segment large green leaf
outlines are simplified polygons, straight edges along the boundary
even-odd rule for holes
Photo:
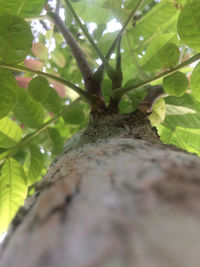
[[[158,36],[152,40],[147,49],[145,54],[142,58],[140,63],[144,70],[153,71],[158,69],[162,67],[162,65],[158,57],[159,54],[163,49],[168,43],[177,43],[177,38],[176,33],[166,33]]]
[[[44,156],[41,152],[39,147],[33,143],[31,142],[27,145],[27,149],[28,153],[24,164],[24,168],[26,173],[27,178],[27,182],[28,186],[34,183],[39,179],[37,178],[41,178],[41,173],[44,166]]]
[[[0,17],[0,60],[5,63],[12,64],[19,63],[23,61],[30,51],[33,39],[32,33],[30,29],[30,27],[24,19],[20,17],[13,15],[5,14],[1,16]]]
[[[170,68],[178,64],[180,56],[180,52],[178,47],[175,44],[171,43],[167,43],[158,53],[158,59],[162,67]]]
[[[179,127],[171,128],[169,128],[163,125],[159,125],[158,128],[158,132],[161,137],[162,142],[166,144],[173,144],[177,146],[182,149],[186,150],[192,153],[195,153],[200,156],[200,130],[198,129],[191,129]]]
[[[142,46],[147,43],[154,38],[162,33],[171,31],[174,32],[176,31],[176,25],[175,23],[177,19],[179,12],[174,6],[173,4],[168,1],[162,1],[156,5],[148,12],[137,22],[136,23],[136,27],[128,32],[128,33],[131,37],[131,45],[134,49],[137,47]]]
[[[108,9],[107,5],[106,4],[107,0],[86,0],[82,1],[79,1],[73,5],[75,10],[81,17],[85,22],[94,22],[98,23],[107,22],[114,17],[112,10],[113,9]]]
[[[9,13],[25,17],[33,17],[39,15],[39,14],[41,11],[44,4],[45,0],[10,0],[12,1],[5,0],[1,0],[0,3],[0,15],[5,13]]]
[[[8,148],[13,146],[17,144],[21,139],[22,135],[22,129],[13,121],[7,117],[6,117],[0,120],[0,147],[4,148]]]
[[[34,101],[29,95],[23,88],[19,88],[19,96],[18,94],[17,102],[14,109],[14,113],[17,118],[26,126],[32,128],[36,128],[40,126],[43,122],[44,116],[44,110],[40,103]]]
[[[26,177],[23,170],[22,166],[14,159],[13,158],[9,158],[5,163],[2,168],[1,170],[0,183],[0,233],[6,231],[8,225],[13,217],[20,206],[24,204],[24,201],[26,197],[27,193]]]
[[[200,15],[200,1],[191,1],[191,2],[184,6],[182,10],[178,19],[177,26],[177,30],[180,37],[184,44],[185,44],[191,48],[195,49],[200,50],[200,19],[199,21]]]

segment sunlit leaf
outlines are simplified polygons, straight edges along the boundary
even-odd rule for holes
[[[162,47],[162,48],[158,53],[158,59],[160,63],[163,67],[170,68],[178,64],[180,56],[180,52],[178,47],[175,44],[171,43],[167,43],[167,44]]]
[[[13,158],[9,158],[5,163],[2,168],[1,170],[0,183],[0,233],[1,233],[6,230],[8,225],[13,217],[20,206],[24,204],[24,201],[26,197],[27,193],[26,177],[23,170],[22,166],[14,159]]]
[[[166,111],[165,102],[163,98],[160,99],[154,104],[152,112],[148,117],[148,118],[150,121],[152,125],[156,125],[161,123],[164,120]]]
[[[200,101],[200,63],[198,63],[196,67],[194,69],[191,76],[190,83],[190,87],[193,94],[195,98],[199,101]]]
[[[4,148],[8,148],[13,146],[17,144],[21,139],[22,135],[22,129],[13,121],[7,117],[6,117],[0,120],[0,147]]]
[[[184,6],[182,10],[178,19],[177,26],[177,30],[180,37],[184,44],[185,44],[191,48],[199,50],[200,48],[200,23],[199,19],[200,15],[200,2],[198,1],[191,1],[191,2]]]
[[[163,79],[163,87],[166,93],[170,95],[178,96],[182,96],[186,91],[188,88],[188,80],[186,76],[186,75],[179,71],[176,72],[168,76]]]

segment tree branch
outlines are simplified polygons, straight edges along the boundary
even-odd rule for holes
[[[108,72],[112,71],[112,67],[110,65],[108,61],[101,52],[98,47],[94,41],[91,37],[87,29],[83,24],[76,13],[72,6],[68,0],[65,0],[65,2],[71,12],[77,23],[80,27],[85,36],[88,40],[102,61],[104,66]]]
[[[80,88],[72,83],[62,78],[58,77],[54,75],[39,71],[34,70],[23,66],[16,65],[0,64],[0,68],[1,68],[18,71],[21,72],[26,72],[31,73],[47,78],[51,78],[51,79],[61,83],[62,84],[72,89],[73,90],[82,97],[85,101],[91,103],[89,104],[96,102],[96,97],[85,91]]]
[[[137,4],[127,19],[122,28],[119,32],[108,51],[105,58],[108,60],[109,60],[111,55],[116,47],[119,41],[119,40],[125,31],[129,23],[137,11],[141,6],[144,0],[139,0]],[[95,79],[99,80],[98,81],[103,77],[104,65],[102,64],[97,70],[94,74]]]
[[[162,85],[158,85],[154,86],[151,86],[148,90],[148,92],[146,96],[142,102],[139,105],[137,109],[141,111],[143,113],[148,114],[152,112],[153,105],[154,105],[157,100],[166,95],[165,93]]]
[[[198,53],[187,60],[183,62],[175,67],[160,74],[155,77],[149,79],[143,82],[136,85],[124,88],[121,88],[117,89],[111,93],[111,96],[115,99],[116,99],[120,100],[122,96],[126,94],[128,92],[132,90],[146,85],[152,82],[169,75],[186,66],[190,64],[195,62],[200,59],[200,53]]]
[[[62,34],[71,50],[74,57],[75,58],[85,83],[86,91],[91,94],[97,95],[99,97],[103,96],[102,95],[100,83],[99,83],[93,79],[93,73],[86,59],[85,55],[76,41],[69,30],[58,15],[54,13],[50,12],[48,14],[50,18],[52,18],[56,26],[60,31]]]

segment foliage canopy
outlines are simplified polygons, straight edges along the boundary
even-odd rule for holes
[[[0,165],[0,233],[6,230],[10,221],[26,197],[34,192],[34,183],[40,180],[50,162],[62,150],[64,141],[88,124],[90,109],[96,113],[97,103],[101,103],[102,107],[110,112],[130,113],[135,110],[150,92],[159,88],[156,100],[160,99],[153,106],[155,99],[148,98],[149,104],[153,110],[149,117],[152,124],[156,126],[164,143],[171,143],[183,149],[200,155],[200,63],[194,65],[200,58],[200,2],[195,0],[63,0],[51,1],[31,0],[1,0],[0,5]],[[152,110],[145,109],[146,114]]]

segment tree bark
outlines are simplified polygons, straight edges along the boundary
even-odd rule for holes
[[[80,144],[73,148],[68,148],[54,162],[38,188],[38,192],[26,203],[27,211],[23,213],[22,217],[17,216],[10,230],[10,234],[2,246],[0,263],[1,267],[117,267],[200,267],[200,261],[200,170],[200,166],[198,157],[172,147],[161,144],[155,133],[153,138],[149,139],[141,125],[134,128],[123,124],[120,131],[116,130],[116,134],[107,138],[99,139],[93,143]],[[87,130],[85,135],[89,136]],[[105,129],[105,125],[100,127]]]

